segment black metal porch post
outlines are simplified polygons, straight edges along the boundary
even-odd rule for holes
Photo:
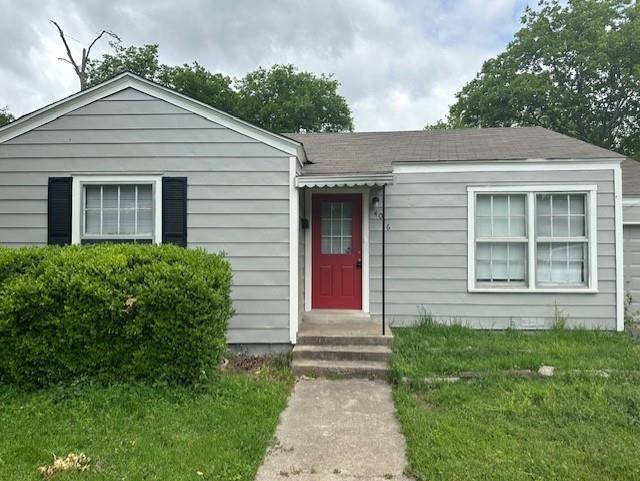
[[[386,221],[385,213],[386,205],[385,193],[386,185],[383,184],[382,189],[382,274],[382,330],[382,335],[385,335],[385,293],[385,243]]]

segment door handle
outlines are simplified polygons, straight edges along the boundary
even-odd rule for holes
[[[356,263],[356,268],[361,269],[362,267],[362,260],[360,259],[358,259]]]

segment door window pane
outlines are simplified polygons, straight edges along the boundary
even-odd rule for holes
[[[349,202],[321,202],[321,254],[350,254],[352,251],[352,204]]]

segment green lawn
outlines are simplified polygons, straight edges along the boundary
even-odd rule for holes
[[[16,481],[42,479],[36,468],[51,463],[53,456],[63,457],[72,452],[82,452],[92,460],[87,472],[72,471],[57,473],[52,480],[222,480],[227,481],[252,480],[273,434],[280,412],[284,409],[291,384],[289,373],[274,372],[255,376],[228,373],[218,376],[205,386],[195,389],[122,385],[109,387],[85,386],[58,388],[32,393],[17,392],[10,388],[0,386],[0,479]]]
[[[569,369],[593,369],[610,368],[640,370],[640,345],[633,343],[627,335],[577,331],[553,331],[536,334],[512,332],[479,332],[460,327],[445,327],[426,324],[416,328],[395,330],[393,369],[395,380],[407,377],[414,379],[473,370],[484,374],[481,379],[448,384],[398,383],[394,395],[399,418],[408,443],[410,471],[418,480],[496,480],[513,481],[528,480],[593,481],[640,480],[640,379],[636,373],[617,373],[608,378],[585,374],[565,374],[548,379],[524,379],[506,375],[505,369],[535,369],[544,364]]]

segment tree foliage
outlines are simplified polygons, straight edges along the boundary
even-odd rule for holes
[[[300,72],[292,65],[274,65],[271,69],[258,68],[238,80],[219,73],[213,73],[196,62],[179,66],[168,66],[159,62],[158,45],[149,45],[124,47],[118,43],[111,43],[114,52],[89,63],[89,84],[93,86],[105,81],[123,71],[129,71],[180,92],[202,102],[239,117],[258,126],[277,132],[290,132],[307,131],[312,132],[353,130],[353,122],[350,110],[345,98],[338,93],[339,82],[329,75],[322,74],[318,76],[309,72]]]
[[[522,18],[522,27],[503,53],[485,62],[480,73],[456,95],[457,100],[450,108],[448,123],[457,126],[480,127],[509,126],[543,126],[631,156],[640,156],[640,6],[633,0],[570,0],[566,3],[555,0],[540,0],[538,9],[527,8]]]
[[[0,108],[0,127],[9,123],[14,120],[14,116],[9,112],[7,107],[2,107],[4,108]]]
[[[260,68],[250,73],[237,82],[239,103],[238,115],[250,122],[276,132],[319,131],[327,131],[331,132],[347,130],[353,130],[353,124],[349,107],[345,99],[337,93],[339,82],[324,74],[317,76],[308,72],[298,72],[293,65],[276,65],[269,69]]]

